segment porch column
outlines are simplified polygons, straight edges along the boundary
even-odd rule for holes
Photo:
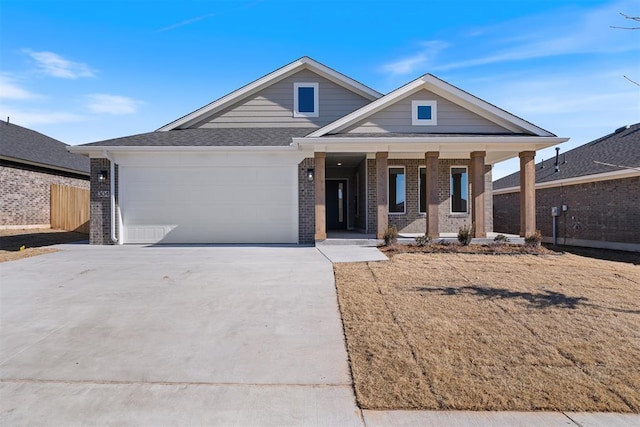
[[[520,165],[520,236],[527,236],[536,232],[536,208],[535,185],[535,151],[525,151],[519,153]]]
[[[388,152],[376,152],[376,179],[377,219],[377,238],[382,239],[388,227]]]
[[[426,152],[425,155],[426,170],[425,175],[426,175],[425,192],[424,196],[427,205],[426,208],[426,234],[430,237],[435,238],[439,238],[439,203],[438,180],[438,164],[439,152]]]
[[[472,224],[473,222],[475,232],[474,237],[486,237],[485,222],[485,161],[486,151],[476,151],[471,153],[472,192]]]
[[[326,240],[326,204],[325,173],[326,153],[322,152],[316,152],[314,155],[314,165],[315,204],[315,240],[317,241]]]

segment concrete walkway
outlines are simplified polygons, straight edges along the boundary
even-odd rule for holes
[[[0,264],[0,425],[131,425],[306,426],[609,426],[628,427],[640,425],[639,415],[439,411],[361,411],[355,403],[330,262],[386,260],[377,249],[344,246],[311,248],[289,247],[94,247],[83,245],[64,245],[62,252]]]

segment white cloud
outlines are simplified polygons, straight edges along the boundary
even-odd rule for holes
[[[156,31],[159,32],[163,32],[172,30],[201,21],[208,18],[215,16],[215,14],[214,13],[210,13],[205,15],[190,19],[174,24],[164,27]]]
[[[28,110],[21,110],[5,105],[0,105],[0,111],[4,112],[0,116],[1,117],[10,117],[11,123],[15,123],[21,126],[30,127],[35,125],[52,124],[60,124],[84,121],[86,117],[73,113],[58,111]]]
[[[498,106],[562,137],[571,137],[570,141],[560,145],[562,153],[603,136],[622,126],[637,123],[640,119],[640,89],[623,78],[622,74],[634,72],[627,66],[612,66],[608,68],[602,68],[593,73],[581,72],[566,68],[556,72],[546,71],[538,74],[534,69],[527,75],[495,75],[490,79],[471,81],[471,92],[488,100]],[[517,159],[497,164],[493,175],[494,179],[507,175],[519,169]],[[537,160],[552,158],[556,153],[552,147],[537,152]]]
[[[395,61],[382,65],[381,70],[393,76],[411,74],[417,69],[429,67],[429,71],[448,71],[492,64],[507,63],[534,59],[583,54],[609,54],[640,51],[640,46],[634,33],[610,28],[611,24],[618,23],[620,11],[636,9],[631,2],[609,3],[601,7],[587,10],[577,7],[558,9],[551,13],[528,16],[520,19],[495,24],[490,27],[474,29],[458,35],[459,39],[454,46],[442,41],[433,41],[424,43],[411,54]],[[449,58],[466,58],[463,60],[451,60],[447,62],[441,54],[448,47],[447,53]],[[482,52],[481,56],[475,56],[476,52]]]
[[[437,65],[433,70],[442,71],[492,64],[567,55],[586,54],[608,54],[639,51],[640,47],[634,34],[610,28],[609,23],[615,22],[621,10],[628,6],[624,3],[606,5],[583,13],[580,9],[563,10],[554,14],[531,16],[521,19],[502,23],[486,29],[483,35],[496,38],[482,46],[477,46],[474,50],[488,52],[484,56]],[[467,40],[471,43],[483,42],[481,40]],[[510,38],[504,35],[517,34]],[[495,44],[503,47],[496,48]]]
[[[27,100],[31,99],[40,98],[40,95],[31,92],[23,88],[15,82],[15,79],[5,74],[0,74],[0,99]]]
[[[133,114],[137,112],[139,106],[143,104],[143,102],[130,98],[122,96],[106,94],[88,94],[89,101],[86,105],[87,108],[96,113],[104,113],[116,115],[122,115]]]
[[[390,63],[384,64],[381,68],[382,71],[393,75],[405,75],[410,74],[419,69],[425,69],[432,64],[433,61],[440,52],[450,46],[446,42],[434,40],[434,41],[421,42],[418,52],[410,56]]]
[[[45,51],[37,52],[26,49],[22,51],[35,60],[38,67],[44,74],[54,77],[69,79],[77,79],[83,77],[95,77],[95,70],[91,69],[87,64],[70,61],[55,53]]]

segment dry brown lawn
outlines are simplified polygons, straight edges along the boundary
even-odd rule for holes
[[[401,253],[384,262],[335,264],[337,287],[358,403],[362,408],[375,409],[539,410],[640,412],[640,266],[632,263],[613,262],[569,254],[509,255]]]
[[[10,261],[57,251],[57,249],[48,247],[57,244],[76,242],[89,239],[86,234],[53,229],[17,229],[15,230],[0,230],[0,262]]]

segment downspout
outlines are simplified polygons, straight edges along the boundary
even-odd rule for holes
[[[115,217],[116,212],[115,201],[115,164],[113,159],[109,155],[108,151],[104,150],[104,155],[110,162],[110,207],[111,213],[110,217],[111,237],[112,242],[116,244],[121,244],[121,243],[116,236]]]

